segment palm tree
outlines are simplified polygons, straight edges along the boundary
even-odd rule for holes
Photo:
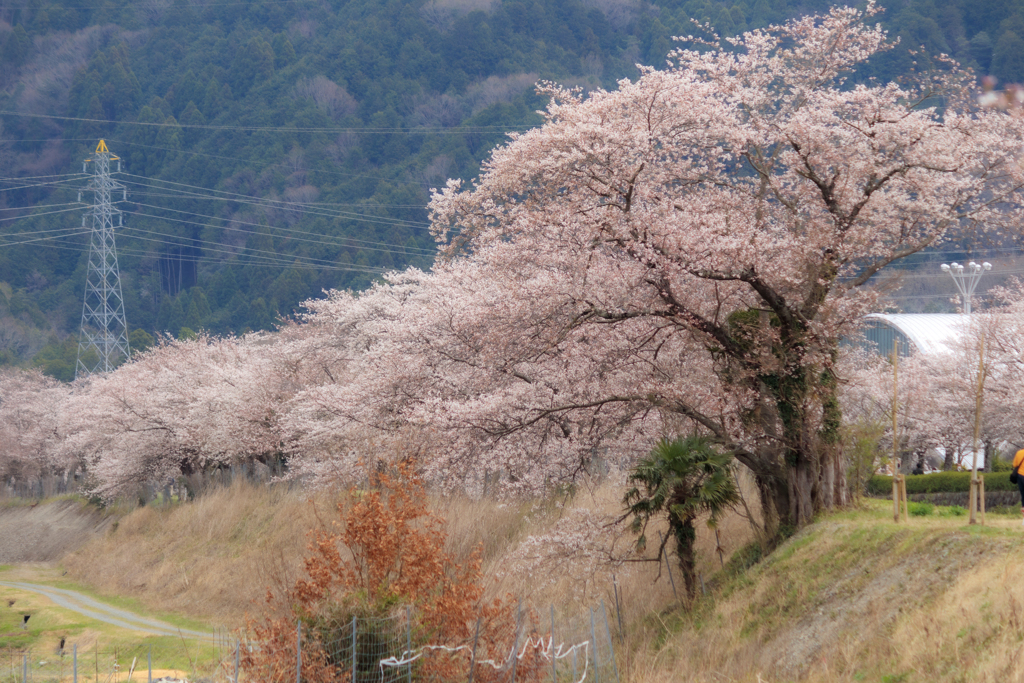
[[[703,513],[710,513],[709,525],[714,525],[723,512],[739,501],[739,495],[730,470],[731,454],[717,451],[706,436],[691,436],[672,440],[664,439],[634,468],[627,481],[634,487],[626,492],[623,502],[626,507],[625,517],[632,516],[632,530],[638,534],[637,547],[642,551],[646,546],[646,528],[652,518],[667,514],[671,537],[675,537],[677,555],[689,598],[696,595],[694,548],[695,536],[694,520]],[[658,555],[660,561],[667,543],[668,537],[662,541]]]

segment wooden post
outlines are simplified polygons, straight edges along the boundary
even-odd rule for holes
[[[979,361],[976,394],[976,408],[973,437],[972,458],[972,468],[969,525],[977,524],[977,519],[979,481],[977,464],[982,410],[982,400],[985,376],[984,357],[984,331],[981,331],[979,341]]]
[[[970,482],[969,495],[969,524],[976,524],[977,495],[977,482],[973,477]]]
[[[985,514],[986,510],[985,491],[985,480],[983,476],[978,479],[979,492],[978,492],[980,519],[982,525],[985,525]]]
[[[898,523],[902,520],[909,521],[909,513],[908,500],[906,490],[906,479],[904,475],[900,474],[896,474],[893,479],[894,521]]]
[[[903,519],[909,523],[909,506],[906,488],[906,479],[905,475],[901,474],[899,475],[900,489],[900,499],[902,507],[902,513]]]
[[[891,411],[892,415],[892,452],[893,486],[894,520],[896,524],[900,522],[900,507],[901,493],[898,451],[898,339],[894,338],[892,359],[893,369],[893,379],[894,385]]]
[[[894,474],[892,481],[892,489],[894,522],[899,523],[900,519],[900,495],[899,474]]]

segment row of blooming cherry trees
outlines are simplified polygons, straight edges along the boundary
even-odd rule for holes
[[[478,486],[486,477],[511,491],[533,491],[571,480],[596,464],[628,464],[662,437],[699,430],[733,453],[754,474],[770,519],[796,525],[845,500],[847,488],[840,439],[840,394],[862,368],[843,376],[839,341],[877,301],[867,282],[878,271],[967,227],[994,231],[1018,229],[1024,173],[1018,164],[1024,135],[1021,118],[975,107],[967,75],[954,68],[908,85],[855,82],[856,67],[887,46],[884,31],[867,23],[875,7],[846,9],[671,53],[668,67],[586,96],[550,85],[546,123],[495,150],[470,188],[452,180],[431,200],[432,222],[442,253],[433,270],[395,273],[360,295],[338,291],[308,303],[308,314],[272,335],[166,343],[107,376],[64,389],[39,378],[7,376],[4,386],[36,382],[42,434],[24,437],[26,460],[48,468],[83,462],[105,494],[144,480],[284,452],[293,474],[323,480],[354,474],[358,462],[399,455],[415,458],[428,480],[447,486]]]

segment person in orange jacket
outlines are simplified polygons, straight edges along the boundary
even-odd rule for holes
[[[1018,479],[1017,484],[1021,494],[1022,516],[1024,518],[1024,449],[1020,449],[1015,455],[1012,465],[1013,469],[1018,471]]]

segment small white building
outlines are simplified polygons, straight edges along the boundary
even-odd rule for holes
[[[891,356],[894,342],[898,342],[898,352],[901,357],[906,357],[918,352],[929,354],[951,350],[950,344],[963,336],[967,322],[967,317],[959,314],[870,314],[865,317],[864,334],[866,347],[887,357]]]

